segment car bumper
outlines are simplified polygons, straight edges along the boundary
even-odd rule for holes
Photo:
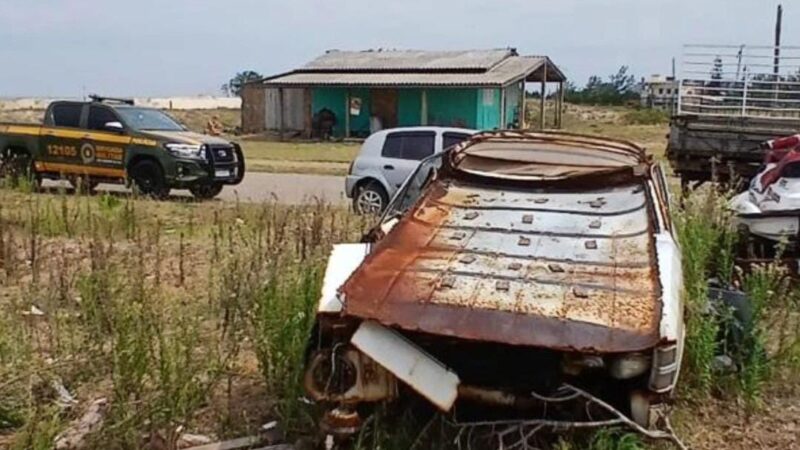
[[[348,198],[353,198],[355,195],[355,190],[358,183],[361,179],[361,177],[352,175],[347,175],[345,179],[345,193]]]
[[[216,183],[230,185],[240,184],[244,176],[245,170],[244,158],[240,148],[236,146],[230,150],[235,152],[235,156],[230,154],[225,160],[213,159],[215,158],[203,159],[175,158],[166,168],[166,177],[172,188],[187,188],[200,183]]]

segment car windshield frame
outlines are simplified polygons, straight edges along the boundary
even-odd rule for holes
[[[389,203],[383,214],[378,222],[381,225],[398,216],[402,216],[419,198],[423,190],[434,177],[432,176],[441,168],[444,158],[453,150],[449,149],[444,151],[436,153],[420,161],[418,165],[409,177],[405,180],[403,184]]]
[[[117,112],[126,125],[130,128],[137,131],[185,131],[185,127],[167,113],[157,109],[132,107],[130,108],[118,108]]]

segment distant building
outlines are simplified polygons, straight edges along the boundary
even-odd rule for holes
[[[247,84],[243,92],[242,121],[244,133],[272,131],[303,136],[364,137],[377,128],[424,125],[456,126],[480,129],[492,129],[524,126],[524,82],[548,83],[555,82],[562,86],[566,79],[560,69],[546,56],[521,56],[513,49],[444,51],[401,51],[397,50],[329,51],[299,69]],[[557,126],[560,114],[547,113]]]
[[[642,106],[652,108],[664,110],[671,114],[677,110],[677,105],[679,93],[680,85],[679,81],[670,76],[652,75],[648,80],[644,81],[641,96]]]

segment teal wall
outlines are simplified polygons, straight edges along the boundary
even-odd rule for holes
[[[347,88],[316,88],[311,90],[312,94],[312,116],[324,108],[330,109],[336,116],[337,122],[334,128],[334,136],[341,137],[345,136],[345,119],[347,96]],[[350,123],[351,132],[355,135],[364,134],[368,134],[369,130],[370,106],[369,89],[354,88],[350,90],[352,97],[359,97],[363,101],[359,115],[350,115]]]
[[[427,89],[428,119],[428,125],[449,126],[454,126],[472,128],[477,127],[476,100],[478,96],[476,89]]]
[[[476,128],[483,130],[490,130],[501,127],[501,119],[500,115],[501,107],[500,89],[482,89],[477,91],[477,97],[476,101],[477,115],[477,121]]]
[[[463,88],[459,89],[427,88],[427,97],[428,125],[453,126],[491,130],[497,128],[501,128],[500,117],[501,104],[500,89],[485,89]],[[327,107],[336,115],[337,123],[334,129],[334,136],[342,138],[345,134],[345,123],[347,88],[312,88],[312,115]],[[411,88],[407,89],[398,88],[397,110],[398,126],[412,126],[421,125],[422,89]],[[361,98],[362,104],[359,116],[350,116],[351,135],[356,136],[368,135],[370,122],[370,88],[354,88],[350,90],[351,96]],[[507,105],[507,111],[517,107],[515,103]],[[508,115],[508,121],[512,120],[513,115]]]
[[[421,99],[422,97],[421,90],[417,89],[398,89],[398,103],[397,108],[398,126],[416,126],[421,124]]]

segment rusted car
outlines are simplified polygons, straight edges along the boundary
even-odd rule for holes
[[[683,348],[683,320],[681,260],[670,217],[667,187],[660,167],[635,144],[611,139],[559,133],[483,132],[443,153],[425,160],[399,191],[376,226],[361,243],[336,245],[330,258],[307,357],[305,387],[310,397],[327,408],[320,425],[331,435],[357,433],[366,406],[418,394],[462,425],[476,413],[556,427],[600,426],[623,423],[641,430],[653,430],[677,382]]]

